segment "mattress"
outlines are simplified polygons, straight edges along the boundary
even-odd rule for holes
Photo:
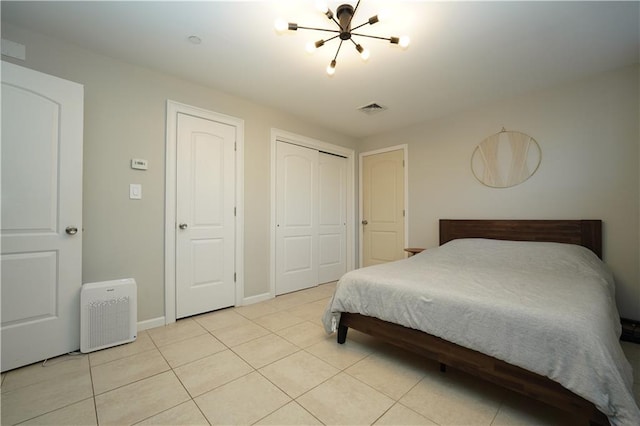
[[[480,239],[461,239],[427,250],[408,259],[351,271],[342,277],[323,317],[324,329],[330,333],[335,331],[341,312],[357,313],[423,331],[550,378],[594,404],[615,425],[640,425],[640,411],[633,398],[633,373],[619,343],[621,328],[615,301],[615,287],[611,272],[597,256],[582,246],[556,243],[504,241]]]

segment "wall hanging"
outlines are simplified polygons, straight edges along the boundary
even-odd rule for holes
[[[471,159],[471,168],[474,175],[484,185],[495,188],[505,188],[517,185],[525,181],[537,171],[541,161],[541,149],[535,139],[524,133],[517,131],[509,131],[503,128],[500,132],[490,136],[480,142],[473,152]]]

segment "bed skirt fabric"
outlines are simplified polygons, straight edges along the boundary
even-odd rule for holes
[[[608,417],[612,425],[640,425],[640,412],[633,396],[633,374],[619,343],[621,329],[615,301],[614,281],[608,268],[588,249],[574,245],[554,243],[504,241],[480,239],[463,239],[454,241],[403,260],[352,271],[343,276],[323,317],[323,324],[328,333],[335,332],[341,312],[357,313],[422,331],[548,377],[591,402]]]

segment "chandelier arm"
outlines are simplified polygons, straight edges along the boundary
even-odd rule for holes
[[[334,39],[338,38],[339,36],[339,34],[336,35],[327,39],[323,40],[325,43]]]
[[[378,39],[382,40],[391,41],[391,38],[389,37],[384,37],[369,35],[358,33],[350,33],[353,35],[363,37]]]
[[[320,31],[331,32],[336,33],[340,33],[340,31],[336,30],[327,29],[321,28],[309,27],[301,26],[297,26],[297,29],[313,30]]]
[[[367,22],[365,22],[357,26],[352,28],[351,31],[356,30],[364,26],[369,24],[368,20]]]
[[[336,61],[338,56],[339,52],[344,40],[340,40],[340,43],[338,47],[335,55],[333,60]]]
[[[351,17],[350,22],[351,24],[351,21],[355,15],[358,9],[360,2],[360,0],[358,0],[358,1],[354,9],[353,13]]]

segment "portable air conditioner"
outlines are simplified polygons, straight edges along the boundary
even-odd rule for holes
[[[134,341],[137,335],[137,287],[134,278],[82,284],[81,293],[81,352],[86,353]]]

